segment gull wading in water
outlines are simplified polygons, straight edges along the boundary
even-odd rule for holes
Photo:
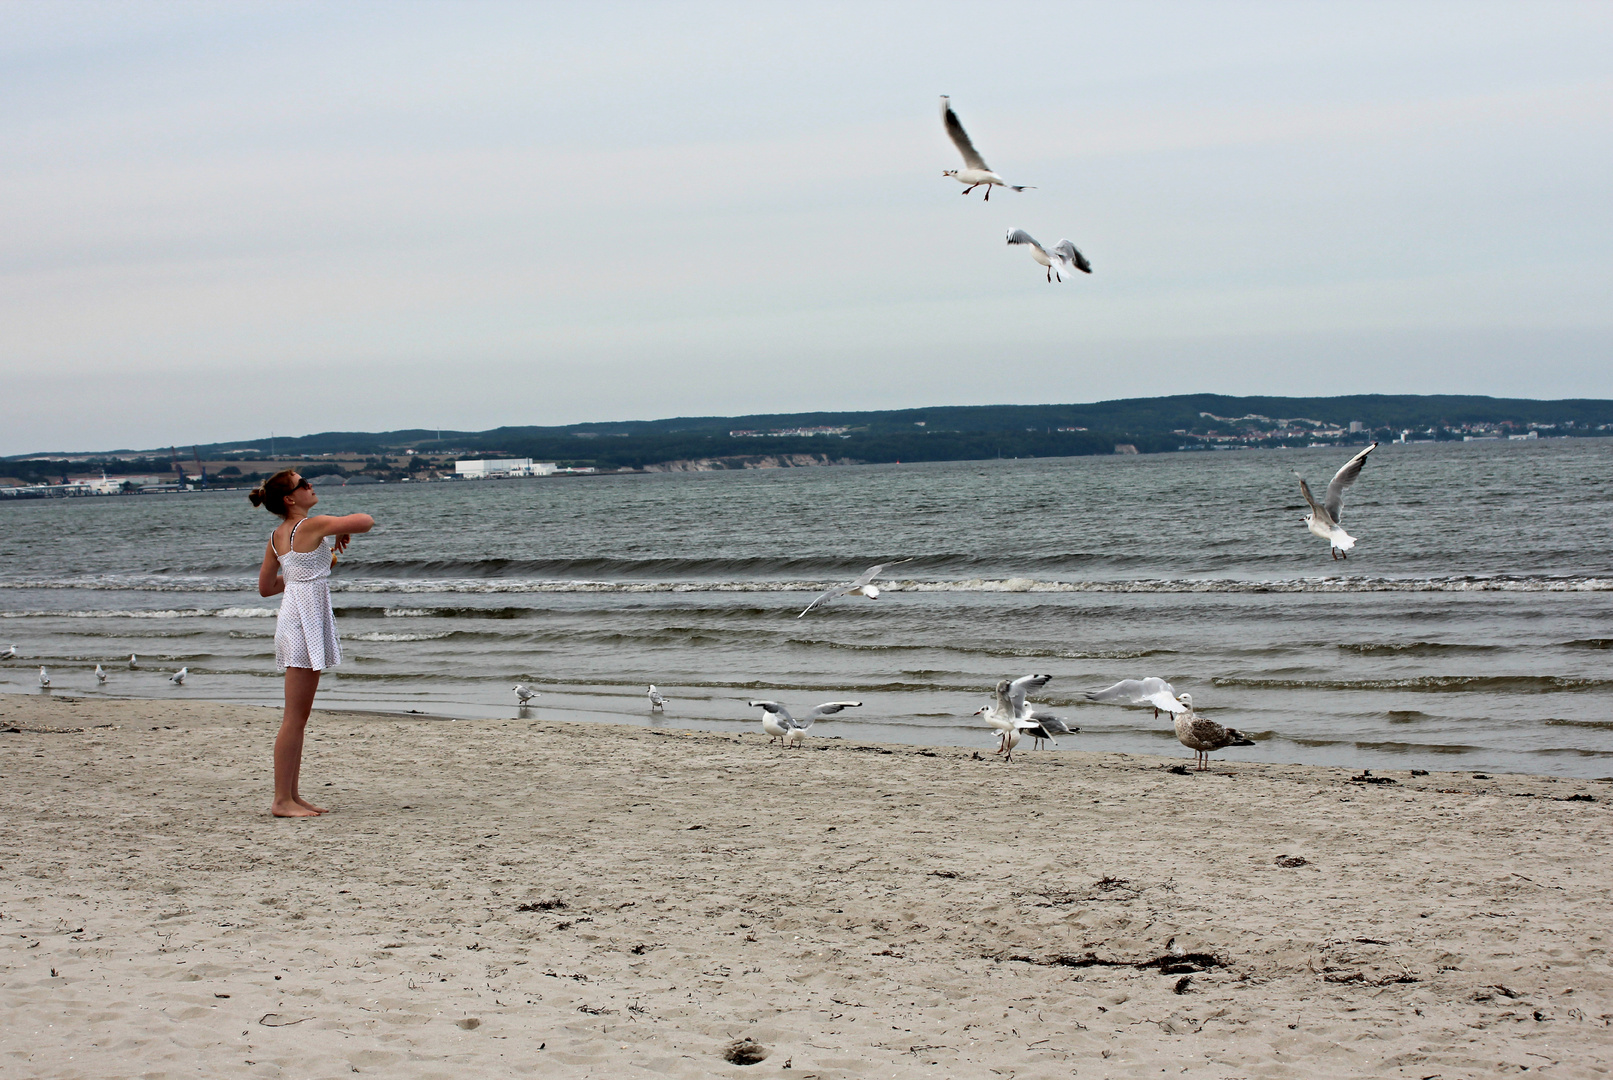
[[[647,696],[649,705],[651,711],[664,711],[666,700],[663,695],[658,692],[655,684],[648,684]]]
[[[100,665],[97,663],[94,674],[99,684],[103,684],[107,681],[107,676]]]
[[[986,186],[985,199],[989,201],[991,186],[1004,186],[1016,192],[1026,190],[1026,185],[1009,185],[986,164],[976,149],[951,106],[949,97],[944,95],[940,98],[943,121],[947,133],[963,158],[966,167],[961,170],[945,170],[942,175],[952,177],[966,186],[962,194],[967,195],[979,186]]]
[[[801,618],[806,614],[840,596],[863,595],[870,599],[878,599],[881,590],[871,582],[888,567],[912,561],[911,559],[904,559],[894,563],[880,564],[871,567],[849,585],[836,586],[824,591],[807,606],[796,618]]]
[[[48,688],[51,684],[51,680],[48,672],[46,666],[41,666],[39,670],[38,680],[41,687]]]
[[[1171,685],[1164,680],[1156,677],[1123,680],[1101,690],[1086,693],[1087,700],[1100,703],[1127,705],[1152,706],[1156,719],[1162,710],[1174,714],[1186,712],[1190,708],[1182,702],[1188,699],[1187,695],[1178,696]]]
[[[0,654],[0,660],[10,660],[18,658],[19,654],[16,648],[15,644],[11,644],[5,652]]]
[[[818,718],[834,714],[851,707],[861,707],[862,703],[853,701],[824,703],[816,706],[799,719],[793,717],[785,706],[775,701],[749,701],[749,706],[763,709],[762,728],[770,737],[770,741],[777,739],[787,746],[798,747],[804,743],[805,733]]]
[[[1028,245],[1031,249],[1031,256],[1035,262],[1047,268],[1047,279],[1050,284],[1056,275],[1060,283],[1077,270],[1087,274],[1092,274],[1091,265],[1069,239],[1062,239],[1049,251],[1022,229],[1015,228],[1007,232],[1007,245]]]
[[[519,684],[511,688],[516,696],[520,706],[525,706],[534,696],[539,696],[537,692],[523,684]]]
[[[168,680],[176,686],[182,685],[188,673],[188,667],[182,667],[179,671],[170,676]]]
[[[1208,768],[1208,753],[1231,746],[1253,746],[1255,742],[1236,729],[1225,727],[1192,711],[1191,695],[1184,693],[1179,698],[1188,708],[1174,717],[1174,727],[1177,738],[1186,747],[1195,751],[1198,771],[1202,771]]]
[[[131,654],[128,663],[128,667],[135,670],[138,666],[137,658],[136,654]]]
[[[1312,511],[1303,521],[1311,533],[1330,542],[1333,559],[1347,558],[1347,553],[1357,541],[1339,526],[1343,493],[1358,479],[1368,455],[1380,444],[1374,442],[1350,459],[1334,476],[1329,484],[1323,502],[1318,505],[1303,477],[1299,477],[1301,490]]]

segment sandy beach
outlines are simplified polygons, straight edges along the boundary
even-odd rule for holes
[[[1346,769],[1240,764],[1229,751],[1204,775],[1175,772],[1191,758],[1020,752],[1010,765],[980,751],[858,744],[854,724],[820,725],[801,752],[770,746],[766,738],[579,723],[536,709],[531,719],[464,721],[315,712],[302,791],[334,812],[313,821],[269,818],[268,752],[279,710],[211,704],[0,695],[0,963],[0,1074],[7,1077],[666,1076],[910,1077],[1345,1077],[1606,1076],[1612,1067],[1613,784],[1450,772],[1368,783]],[[723,1053],[745,1038],[757,1064],[730,1064]]]

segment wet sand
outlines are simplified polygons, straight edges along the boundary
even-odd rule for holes
[[[1606,1076],[1612,1068],[1613,784],[1524,776],[1392,773],[1379,785],[1334,768],[1242,764],[1227,750],[1207,774],[1176,773],[1190,758],[1022,751],[1011,765],[981,751],[857,744],[854,724],[820,725],[800,752],[771,747],[765,738],[578,723],[536,708],[527,719],[452,721],[315,712],[304,767],[304,795],[334,811],[313,821],[269,818],[268,758],[278,710],[215,704],[0,695],[0,743],[0,1077],[592,1076],[755,1077],[1343,1077]],[[751,1039],[765,1059],[743,1066],[721,1056],[735,1040]]]

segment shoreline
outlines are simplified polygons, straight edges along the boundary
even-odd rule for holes
[[[1012,765],[983,752],[812,739],[798,752],[767,745],[766,738],[552,720],[361,719],[316,709],[309,731],[303,792],[334,811],[321,819],[270,819],[268,756],[279,709],[200,702],[69,700],[0,694],[0,735],[0,802],[10,826],[0,845],[0,931],[7,993],[0,1000],[0,1071],[67,1077],[338,1075],[885,1076],[1193,1076],[1197,1077],[1603,1075],[1613,1067],[1613,867],[1613,787],[1592,780],[1440,773],[1379,785],[1327,766],[1252,765],[1216,758],[1209,773],[1174,772],[1181,759],[1071,751],[1017,754]],[[760,1065],[730,1065],[723,1048],[748,1037],[767,1052]]]

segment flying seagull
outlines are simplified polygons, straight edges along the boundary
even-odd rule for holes
[[[1152,706],[1156,719],[1160,711],[1180,713],[1188,710],[1169,683],[1157,677],[1150,677],[1139,680],[1135,679],[1123,680],[1101,690],[1085,693],[1088,701],[1113,704]]]
[[[97,664],[94,673],[99,684],[105,684],[107,677],[106,673],[102,669],[101,665]]]
[[[526,706],[529,701],[539,694],[524,684],[518,684],[512,688],[516,696],[520,706]]]
[[[899,565],[913,560],[905,559],[895,563],[879,564],[871,567],[849,585],[832,587],[821,594],[808,605],[797,617],[798,618],[840,596],[847,596],[860,594],[870,599],[877,599],[880,594],[880,589],[871,583],[890,565]]]
[[[46,666],[41,666],[39,672],[38,678],[40,686],[48,688],[51,684],[51,680],[48,672]]]
[[[861,707],[862,703],[853,701],[824,703],[816,706],[799,719],[793,717],[785,706],[776,701],[749,701],[750,707],[758,707],[764,710],[762,721],[763,730],[773,739],[778,739],[786,745],[797,747],[803,744],[805,733],[818,718],[834,714],[850,707]]]
[[[1318,505],[1304,479],[1300,477],[1301,491],[1312,511],[1304,520],[1311,533],[1330,542],[1333,559],[1347,558],[1347,552],[1352,549],[1356,541],[1339,524],[1343,493],[1358,479],[1368,455],[1379,445],[1375,440],[1371,445],[1353,456],[1334,476],[1329,484],[1324,501]]]
[[[1188,708],[1174,718],[1174,727],[1178,740],[1186,747],[1195,751],[1198,769],[1203,772],[1208,766],[1208,753],[1230,746],[1252,746],[1255,742],[1236,729],[1225,727],[1192,711],[1191,695],[1184,693],[1179,698]]]
[[[1047,280],[1051,283],[1056,275],[1061,282],[1078,270],[1089,275],[1092,271],[1090,264],[1069,239],[1061,239],[1050,252],[1023,230],[1015,228],[1007,232],[1007,245],[1028,245],[1031,249],[1031,255],[1034,261],[1047,268]]]
[[[182,685],[188,673],[188,667],[182,667],[179,671],[170,676],[168,680],[176,686]]]
[[[651,711],[664,711],[666,700],[662,694],[658,692],[654,684],[649,684],[647,692],[648,701]]]
[[[966,167],[961,170],[945,170],[943,176],[951,176],[966,186],[962,194],[967,195],[979,186],[986,186],[985,199],[989,201],[991,186],[1005,186],[1016,192],[1026,190],[1026,185],[1009,185],[986,164],[974,146],[950,104],[950,97],[943,95],[940,100],[944,124],[948,135],[962,156]]]

